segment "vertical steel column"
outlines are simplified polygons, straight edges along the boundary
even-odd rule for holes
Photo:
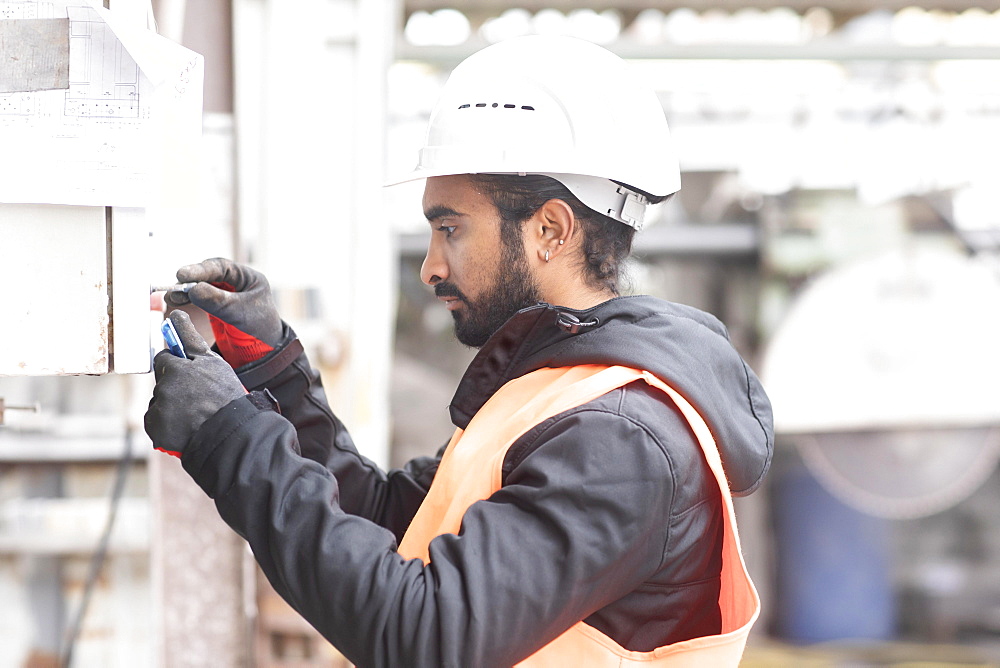
[[[63,587],[63,569],[62,558],[56,554],[28,554],[23,557],[26,585],[34,630],[30,660],[40,665],[55,665],[61,649],[66,623],[66,603]],[[57,498],[63,496],[63,477],[60,465],[42,465],[26,472],[26,498]]]

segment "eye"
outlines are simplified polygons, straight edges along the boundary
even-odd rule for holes
[[[446,237],[451,237],[455,230],[457,226],[438,226],[437,230],[445,233]]]

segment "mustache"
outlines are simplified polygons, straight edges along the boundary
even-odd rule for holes
[[[464,301],[468,301],[463,293],[453,284],[445,282],[439,282],[434,287],[434,293],[437,298],[448,297],[454,297]]]

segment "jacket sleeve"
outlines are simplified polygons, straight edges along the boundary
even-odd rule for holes
[[[443,535],[431,541],[429,565],[399,556],[393,534],[342,509],[343,489],[329,468],[298,454],[295,428],[282,415],[254,407],[249,400],[239,398],[204,424],[183,454],[183,466],[215,502],[223,519],[250,543],[259,564],[278,592],[334,645],[358,666],[509,666],[525,658],[578,621],[630,591],[660,566],[666,548],[674,475],[662,446],[642,425],[608,412],[578,409],[540,425],[524,437],[535,441],[499,492],[469,508],[459,535]]]
[[[284,323],[283,340],[276,349],[260,360],[237,369],[237,373],[247,390],[268,390],[278,403],[281,414],[291,422],[297,433],[297,446],[301,455],[327,468],[338,479],[340,490],[340,505],[345,512],[366,518],[390,530],[399,540],[422,501],[437,469],[439,457],[422,457],[413,460],[401,469],[384,472],[372,461],[359,453],[347,429],[330,409],[318,371],[312,368],[293,330]]]

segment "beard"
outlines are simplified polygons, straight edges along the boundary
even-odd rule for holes
[[[499,328],[517,312],[540,302],[537,285],[530,275],[523,249],[512,249],[505,247],[491,286],[478,299],[470,300],[454,283],[442,282],[435,285],[436,297],[458,297],[462,302],[464,307],[451,312],[455,323],[455,336],[463,345],[480,349]]]

